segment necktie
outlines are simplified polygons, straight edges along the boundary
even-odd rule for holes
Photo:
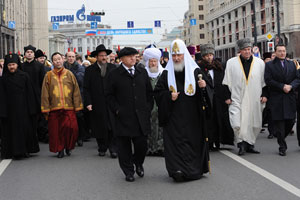
[[[282,68],[284,68],[285,67],[284,62],[285,61],[281,61]]]
[[[135,75],[133,73],[133,69],[128,69],[131,76]]]

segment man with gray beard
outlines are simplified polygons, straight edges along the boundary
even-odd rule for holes
[[[154,92],[156,102],[158,106],[159,123],[163,128],[164,151],[166,166],[169,176],[178,182],[183,181],[195,180],[201,178],[203,174],[209,172],[209,160],[207,139],[205,127],[205,113],[206,105],[204,99],[208,98],[205,92],[206,82],[198,77],[200,74],[200,69],[191,56],[182,40],[178,39],[172,42],[171,49],[171,58],[156,85]]]
[[[151,132],[148,136],[148,150],[147,155],[152,156],[163,156],[163,142],[162,129],[159,125],[158,116],[158,108],[155,102],[152,110],[151,113]],[[159,49],[155,48],[147,48],[144,52],[143,54],[143,58],[145,62],[145,69],[147,70],[150,81],[153,89],[154,89],[156,84],[159,79],[160,76],[164,69],[163,68],[160,63],[161,52]]]
[[[101,157],[105,156],[107,149],[109,149],[111,158],[117,158],[117,150],[115,142],[113,135],[114,128],[114,118],[112,113],[108,108],[106,98],[104,94],[107,84],[108,78],[107,80],[108,75],[116,66],[113,64],[107,63],[107,56],[113,52],[105,47],[102,43],[91,54],[91,56],[96,58],[97,61],[92,65],[86,69],[85,73],[83,89],[84,102],[85,106],[89,112],[89,119],[90,119],[92,135],[95,137],[98,145],[98,152]]]

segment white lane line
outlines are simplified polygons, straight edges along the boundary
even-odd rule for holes
[[[257,173],[262,176],[281,187],[291,193],[298,197],[300,197],[300,189],[285,181],[276,176],[261,168],[236,155],[226,150],[221,150],[220,152],[225,155],[231,158],[241,164]]]
[[[2,175],[5,170],[9,165],[11,163],[12,159],[5,159],[1,161],[0,164],[0,177]]]

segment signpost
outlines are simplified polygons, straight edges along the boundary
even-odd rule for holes
[[[160,20],[156,20],[155,22],[154,20],[154,27],[161,27],[161,21]]]
[[[127,21],[127,28],[134,28],[134,21]]]
[[[274,34],[270,32],[270,33],[267,34],[266,37],[267,40],[270,41],[274,38]]]
[[[97,29],[97,22],[91,22],[91,29]]]
[[[268,47],[268,52],[274,52],[274,42],[269,42],[267,43]]]
[[[196,19],[190,19],[190,24],[191,26],[195,26],[196,24]]]
[[[53,31],[54,30],[58,30],[59,28],[59,23],[56,22],[52,24]]]
[[[15,21],[9,21],[8,24],[8,28],[15,29],[15,23],[16,25]]]

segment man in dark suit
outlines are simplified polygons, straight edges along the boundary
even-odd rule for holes
[[[96,58],[97,62],[92,65],[86,69],[85,73],[83,90],[84,96],[84,103],[90,115],[89,117],[90,119],[92,134],[97,140],[99,156],[104,156],[108,148],[112,158],[117,158],[117,152],[116,145],[114,139],[113,129],[114,130],[112,114],[108,108],[107,103],[104,92],[107,85],[107,78],[112,69],[116,68],[116,66],[107,62],[107,57],[112,51],[108,49],[107,50],[103,44],[100,44],[91,54],[91,56]]]
[[[136,66],[135,67],[137,50],[129,47],[125,47],[119,52],[119,56],[122,62],[119,67],[115,69],[110,73],[108,78],[109,82],[106,93],[108,101],[112,110],[116,117],[116,129],[119,163],[126,177],[126,181],[133,182],[134,180],[134,164],[137,175],[143,178],[144,174],[143,164],[147,150],[147,135],[151,132],[150,121],[151,110],[153,105],[152,87],[146,70],[140,67]],[[132,142],[134,149],[134,154],[132,154]]]
[[[280,44],[275,47],[276,58],[272,61],[266,63],[265,70],[265,81],[270,90],[270,97],[269,101],[270,105],[272,119],[274,123],[274,130],[279,146],[279,155],[284,156],[286,155],[287,145],[285,139],[291,130],[294,124],[296,115],[296,98],[295,91],[298,87],[300,85],[299,72],[294,62],[290,61],[286,59],[286,48],[284,44]]]

